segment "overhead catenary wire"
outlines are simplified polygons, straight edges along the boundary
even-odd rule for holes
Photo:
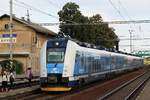
[[[144,46],[142,47],[148,46],[149,48],[150,45],[131,45],[133,46]],[[130,45],[120,45],[118,46],[125,47],[129,47]]]
[[[66,25],[76,25],[74,26],[78,25],[82,25],[80,26],[85,25],[96,25],[109,24],[123,24],[136,23],[150,23],[150,20],[131,20],[127,21],[107,21],[100,23],[74,23],[76,24],[72,23],[37,23],[37,25],[46,26],[52,26],[61,24]]]
[[[130,20],[126,21],[113,21],[101,23],[102,24],[106,23],[111,24],[124,24],[137,23],[150,23],[150,20]],[[53,15],[49,13],[47,13],[41,10],[31,6],[21,1],[15,0],[16,2],[20,2],[19,3],[29,7],[30,9],[35,10],[46,15],[59,19],[58,17]],[[68,20],[69,21],[75,23],[77,24],[75,24],[74,25],[92,25],[92,24],[86,23],[78,23]],[[48,25],[53,25],[62,24],[60,23],[40,23],[41,26],[43,24]],[[112,1],[110,0],[109,0],[112,5],[113,5]],[[93,25],[97,25],[100,23],[96,24],[98,23],[94,24]],[[19,6],[22,6],[20,5],[16,4]],[[113,7],[117,9],[115,6]],[[74,24],[72,24],[69,25],[73,25]],[[120,12],[119,9],[118,11]],[[23,5],[22,7],[24,7]]]
[[[50,0],[47,0],[47,2],[56,8],[60,8],[60,6],[59,6],[55,3]]]
[[[12,3],[16,6],[21,7],[26,9],[33,10],[29,7],[25,6],[19,4],[19,3],[16,2]]]
[[[57,19],[59,18],[49,13],[43,11],[38,8],[36,8],[30,5],[18,0],[15,0],[15,1],[28,7],[33,10],[37,11],[41,13],[49,16]]]
[[[49,13],[45,12],[38,8],[33,7],[30,5],[18,0],[14,0],[17,2],[28,7],[33,10],[46,15],[54,18],[58,20],[60,18],[56,16]],[[65,20],[72,23],[78,23],[71,20]]]
[[[105,23],[112,24],[123,24],[138,23],[150,23],[150,20],[130,20],[128,21],[113,21],[100,23],[101,24],[107,24]],[[41,10],[31,6],[21,1],[15,0],[16,2],[20,2],[19,3],[24,5],[28,7],[33,10],[35,10],[46,15],[53,17],[57,19],[60,19],[58,17],[51,14],[45,12]],[[91,25],[93,24],[89,23],[77,23],[73,21],[69,20],[68,21],[72,22],[71,24],[65,24],[65,23],[62,24],[66,25]],[[48,26],[59,25],[57,24],[61,24],[63,23],[39,23],[38,25]],[[109,0],[112,5],[113,5],[116,10],[119,11],[119,14],[121,14],[120,11],[118,10],[117,9],[113,4],[111,0]],[[99,24],[96,23],[94,24],[93,25],[98,25],[100,24],[98,23]],[[72,23],[76,23],[74,24],[72,24]]]
[[[150,38],[148,37],[144,38],[132,38],[132,40],[150,40]],[[129,38],[125,38],[123,39],[119,39],[122,40],[131,40]]]
[[[125,4],[121,4],[123,3],[119,0],[118,1],[119,5],[122,9],[123,11],[124,9],[124,13],[125,11],[127,18],[128,16],[128,20],[133,20],[130,15],[129,15],[127,10],[125,6],[123,5]],[[133,23],[134,25],[135,27],[135,23]],[[131,26],[130,27],[131,29]],[[132,28],[132,30],[133,30],[133,29]]]
[[[115,5],[112,1],[113,0],[108,0],[109,2],[112,6],[123,19],[126,20],[126,19],[121,12]],[[127,11],[123,5],[120,0],[119,1],[120,6],[125,10],[126,14],[127,12]],[[131,20],[132,20],[130,16],[127,14],[127,15],[130,21]],[[131,27],[130,28],[132,27],[128,24],[132,24],[130,23],[127,24]],[[131,30],[133,30],[132,28]],[[134,24],[135,24],[135,23],[134,22]]]
[[[126,14],[126,15],[130,21],[131,20],[132,20],[131,16],[129,15],[125,6],[124,6],[120,0],[118,0],[119,5],[120,5]]]
[[[0,10],[0,11],[4,12],[8,12],[8,11],[1,9]]]
[[[110,24],[122,24],[137,23],[142,23],[149,24],[150,22],[150,20],[136,20],[122,21],[106,21],[99,23],[58,23],[60,22],[52,23],[37,23],[29,22],[23,19],[19,19],[26,22],[29,23],[22,26],[30,26],[34,25],[41,26],[57,26],[61,24],[68,26],[84,26],[95,25]],[[18,25],[20,24],[15,24],[15,23],[12,25]]]
[[[130,37],[130,52],[132,52],[132,43],[133,45],[132,39],[133,41],[132,36],[133,32],[137,32],[134,30],[136,30],[135,25],[135,23],[133,23],[134,27],[130,24],[128,24],[130,27],[129,31]],[[132,19],[129,15],[125,7],[120,0],[118,0],[119,5],[126,14],[126,18],[127,16],[129,20],[133,20]]]
[[[125,4],[120,1],[122,0],[118,0],[118,2],[120,6],[124,11],[125,12],[127,17],[128,17],[129,20],[133,20],[131,16],[130,14],[129,16],[129,14],[126,7],[123,5]],[[136,29],[135,23],[133,23],[134,26],[134,31],[133,29],[133,28],[130,24],[131,31],[132,29],[134,32]]]
[[[125,20],[127,20],[125,18],[120,11],[119,9],[118,11],[118,9],[115,5],[111,0],[108,0],[109,2],[119,15]]]

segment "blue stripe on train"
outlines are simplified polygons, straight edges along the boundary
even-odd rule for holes
[[[63,73],[63,69],[64,65],[63,63],[54,63],[52,64],[47,64],[47,73],[53,73],[62,74]]]
[[[68,84],[68,86],[72,86],[70,87],[75,86],[79,85],[80,84],[76,81],[69,81]]]

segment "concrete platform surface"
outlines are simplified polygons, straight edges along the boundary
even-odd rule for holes
[[[28,81],[29,80],[25,78],[23,79],[15,79],[14,84],[16,84],[27,83]],[[39,81],[39,78],[36,78],[32,79],[32,83],[34,81]],[[0,81],[0,86],[2,86],[2,83]],[[8,82],[8,86],[10,83],[11,82]]]
[[[13,75],[15,76],[15,80],[18,81],[19,80],[23,80],[27,78],[27,75],[26,74],[23,74],[19,75]],[[36,78],[39,78],[39,74],[38,76],[37,74],[33,76],[34,80]],[[2,76],[0,74],[0,84],[2,81]]]
[[[144,88],[141,92],[139,96],[137,96],[136,100],[150,100],[150,79]]]
[[[14,89],[10,90],[7,92],[0,92],[0,98],[9,97],[7,96],[12,96],[25,93],[33,91],[39,89],[39,85],[35,85],[37,86],[33,86],[24,88]]]

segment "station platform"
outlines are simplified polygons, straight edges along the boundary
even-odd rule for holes
[[[7,92],[0,92],[0,99],[7,97],[8,97],[20,94],[26,93],[39,89],[39,85],[35,85],[37,86],[33,86],[24,88],[14,89],[12,89]]]
[[[144,88],[139,95],[140,96],[137,96],[136,100],[150,100],[150,79]]]
[[[15,79],[14,84],[25,83],[23,82],[28,82],[27,75],[23,74],[21,75],[15,75]],[[33,78],[34,81],[39,81],[39,76],[38,75],[34,75]],[[2,80],[2,76],[0,76],[0,85],[1,87]]]
[[[38,89],[39,87],[39,85],[29,86],[27,84],[27,87],[23,87],[11,89],[7,92],[1,92],[2,80],[2,76],[0,76],[0,99],[3,98],[11,96],[25,93],[33,91]],[[16,75],[15,78],[14,84],[16,85],[21,84],[28,83],[28,80],[25,74],[21,74],[23,75]],[[32,82],[38,82],[39,80],[39,76],[36,75],[35,77],[35,74],[32,80]],[[10,83],[11,82],[8,82],[8,86]],[[9,89],[9,86],[8,87]]]

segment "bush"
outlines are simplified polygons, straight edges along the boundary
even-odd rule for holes
[[[10,60],[4,60],[0,62],[1,67],[2,65],[2,70],[7,70],[11,72],[11,71],[15,71],[17,75],[18,74],[22,74],[23,70],[23,65],[20,61],[14,60],[12,61],[13,63],[13,67],[11,68],[11,61]]]
[[[14,62],[16,73],[17,74],[22,74],[23,70],[23,64],[20,62],[16,61]]]

